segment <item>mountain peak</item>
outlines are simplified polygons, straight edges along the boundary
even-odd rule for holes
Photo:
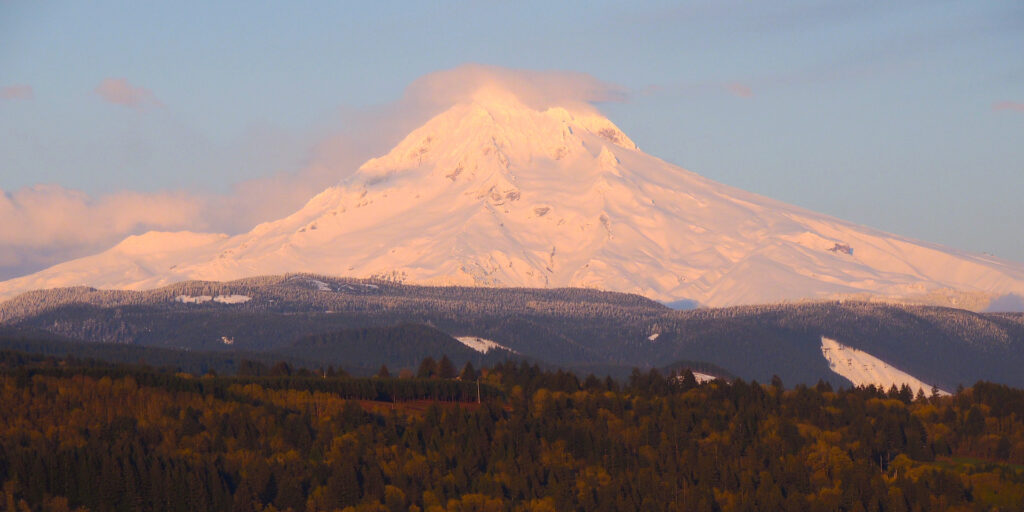
[[[596,141],[608,142],[633,151],[637,145],[611,121],[596,112],[578,108],[556,107],[540,110],[526,104],[510,91],[497,87],[481,87],[465,101],[455,104],[413,131],[386,155],[369,160],[359,170],[372,178],[381,173],[419,168],[427,165],[458,174],[458,169],[494,165],[504,168],[533,165],[537,159],[561,160],[579,152],[589,141],[599,151]]]

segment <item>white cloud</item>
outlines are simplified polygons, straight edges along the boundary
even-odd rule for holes
[[[123,78],[106,78],[96,87],[95,92],[101,97],[108,102],[125,106],[132,108],[142,108],[151,106],[162,107],[163,105],[152,92],[145,88],[133,85]]]
[[[625,88],[598,79],[589,74],[563,71],[542,71],[511,69],[475,64],[468,64],[453,69],[430,73],[414,81],[407,89],[403,101],[415,103],[422,106],[433,106],[446,107],[469,98],[479,89],[488,86],[496,86],[514,93],[523,102],[536,108],[543,108],[556,105],[561,106],[625,101],[628,95]]]
[[[155,229],[174,230],[206,226],[201,216],[200,201],[181,193],[152,193],[122,192],[94,199],[82,192],[54,185],[37,185],[10,192],[0,191],[0,240],[0,278],[5,278],[71,258],[87,255],[109,247],[128,235]]]

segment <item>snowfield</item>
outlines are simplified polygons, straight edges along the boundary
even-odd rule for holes
[[[612,122],[587,106],[540,108],[526,104],[507,91],[493,88],[481,88],[473,97],[448,108],[413,131],[385,155],[369,160],[342,182],[319,193],[297,212],[238,235],[154,232],[132,237],[104,252],[0,283],[0,300],[31,289],[84,285],[100,288],[149,289],[185,280],[225,281],[244,277],[302,272],[334,276],[396,279],[410,284],[537,287],[585,287],[636,293],[661,301],[691,300],[704,307],[817,299],[855,298],[938,304],[982,311],[995,297],[1024,294],[1024,265],[905,238],[860,226],[718,183],[644,153]]]
[[[478,337],[466,336],[462,337],[456,337],[455,339],[472,349],[480,353],[485,354],[492,350],[496,349],[505,350],[516,354],[517,352],[491,340]]]
[[[851,382],[856,386],[864,386],[872,384],[887,391],[893,385],[899,388],[906,384],[915,392],[922,389],[926,395],[930,395],[933,386],[923,382],[909,374],[890,365],[866,352],[843,345],[837,341],[822,336],[822,354],[829,363],[831,369]],[[947,391],[939,390],[940,395],[950,395]]]
[[[698,383],[703,383],[715,380],[717,379],[717,377],[710,375],[698,372],[692,372],[695,378]]]

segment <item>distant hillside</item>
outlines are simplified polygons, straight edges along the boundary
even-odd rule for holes
[[[926,382],[949,390],[983,379],[1024,387],[1024,314],[976,313],[957,309],[856,302],[827,302],[677,311],[640,296],[583,289],[535,289],[408,286],[385,281],[366,281],[297,274],[247,279],[228,283],[189,282],[147,292],[109,291],[75,288],[29,293],[0,305],[0,316],[6,326],[34,329],[73,339],[205,351],[272,352],[324,362],[359,361],[367,355],[347,346],[338,333],[411,324],[427,325],[448,337],[472,336],[492,340],[528,358],[566,367],[603,370],[622,376],[630,367],[653,368],[682,360],[699,361],[720,367],[736,376],[765,382],[777,374],[789,384],[826,381],[838,386],[850,383],[830,369],[821,351],[822,335],[866,352]],[[339,339],[339,345],[303,349],[317,339]],[[410,358],[422,355],[409,347],[390,352],[395,361],[408,350]],[[469,349],[452,345],[450,357]]]

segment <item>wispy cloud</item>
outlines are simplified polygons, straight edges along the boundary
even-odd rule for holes
[[[133,85],[123,78],[107,78],[100,82],[95,91],[98,95],[108,102],[125,106],[132,108],[142,108],[150,106],[162,107],[163,105],[150,90],[142,87]]]
[[[737,82],[692,82],[688,83],[662,84],[651,84],[642,89],[635,91],[638,96],[692,96],[715,95],[726,93],[741,98],[751,98],[755,96],[753,88],[745,83]]]
[[[725,90],[734,95],[738,97],[745,98],[750,98],[754,96],[753,90],[748,86],[741,83],[732,82],[724,85]]]
[[[446,107],[470,97],[483,87],[497,86],[514,94],[523,102],[538,109],[555,105],[564,106],[578,106],[597,103],[622,102],[628,98],[628,90],[618,85],[603,81],[589,74],[576,72],[522,70],[475,64],[466,64],[453,69],[430,73],[414,81],[406,90],[402,103],[413,103],[423,106],[435,106]]]
[[[992,108],[996,111],[1009,111],[1024,112],[1024,103],[1019,102],[1007,101],[1002,101],[993,103]]]
[[[30,100],[34,98],[34,91],[31,85],[11,85],[0,88],[0,99],[11,100]]]

